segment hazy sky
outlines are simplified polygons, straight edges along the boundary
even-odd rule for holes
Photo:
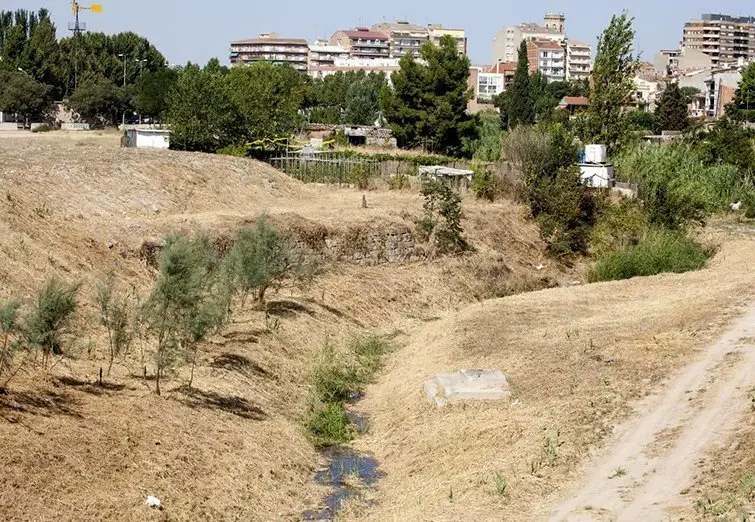
[[[265,1],[253,0],[92,0],[104,5],[104,12],[97,15],[85,12],[83,18],[92,30],[108,32],[133,31],[147,37],[174,65],[190,61],[203,63],[214,55],[227,63],[230,40],[255,37],[261,32],[277,32],[283,36],[304,38],[327,37],[339,29],[403,18],[418,24],[439,23],[452,27],[463,27],[467,30],[470,57],[474,63],[491,63],[493,36],[503,26],[528,21],[541,23],[546,10],[566,13],[567,36],[593,44],[614,13],[627,9],[636,19],[637,45],[649,60],[658,49],[678,46],[684,22],[710,10],[733,15],[755,15],[755,2],[740,0],[720,0],[714,3],[700,0],[673,1],[655,0],[638,0],[616,3],[606,0],[542,1],[538,0],[499,2],[488,0],[451,1],[447,0],[388,0],[366,1],[325,0],[320,2],[309,0]],[[33,9],[44,6],[50,10],[61,34],[72,19],[69,0],[0,0],[0,9]]]

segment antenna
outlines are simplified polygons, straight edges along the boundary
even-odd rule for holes
[[[69,23],[68,27],[69,31],[73,32],[74,38],[74,88],[76,88],[78,84],[78,45],[81,34],[87,30],[86,23],[81,23],[80,21],[79,14],[81,10],[89,10],[93,13],[102,13],[104,7],[100,4],[93,4],[89,6],[83,6],[79,4],[77,0],[71,0],[71,4],[72,10],[75,20],[73,23]]]

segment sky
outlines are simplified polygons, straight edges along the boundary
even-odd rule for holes
[[[537,0],[505,2],[489,0],[390,0],[364,1],[328,0],[317,2],[310,0],[263,1],[258,0],[91,0],[104,6],[102,14],[83,12],[82,18],[88,25],[89,30],[110,33],[133,31],[149,39],[166,57],[171,64],[204,63],[213,56],[227,63],[229,41],[254,37],[263,32],[276,32],[285,37],[313,39],[328,37],[340,29],[400,19],[423,25],[436,23],[467,30],[469,56],[474,64],[491,64],[493,38],[500,27],[526,22],[541,22],[546,11],[566,14],[566,32],[568,37],[595,45],[598,36],[607,25],[612,15],[626,9],[635,18],[636,44],[644,59],[650,60],[659,49],[678,48],[684,22],[711,11],[735,15],[755,15],[755,2],[739,0],[700,1],[635,0],[616,3],[606,0],[541,1]],[[69,0],[0,0],[0,10],[48,8],[61,36],[72,18]],[[83,0],[80,5],[89,5],[88,0]]]

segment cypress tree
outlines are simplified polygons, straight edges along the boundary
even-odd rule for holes
[[[682,94],[677,84],[673,83],[664,90],[661,96],[656,112],[658,119],[658,131],[684,131],[689,125],[687,113],[687,106],[684,102]]]
[[[513,82],[508,95],[508,109],[509,125],[513,128],[520,124],[529,125],[533,124],[535,120],[534,102],[530,86],[529,65],[529,61],[527,51],[527,44],[523,40],[518,52],[518,63]]]

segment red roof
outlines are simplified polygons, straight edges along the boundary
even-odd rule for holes
[[[513,72],[517,69],[517,62],[499,62],[490,68],[488,72],[494,73],[498,73]]]
[[[359,39],[382,40],[388,40],[388,36],[384,33],[370,30],[363,28],[355,28],[355,29],[343,31],[346,36],[351,39]]]
[[[582,96],[573,97],[569,96],[565,96],[561,101],[560,105],[574,106],[589,106],[589,98]]]

